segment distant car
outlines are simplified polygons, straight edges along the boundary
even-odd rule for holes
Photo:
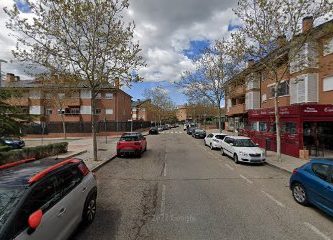
[[[166,125],[162,125],[163,130],[169,130],[170,128]]]
[[[163,127],[161,126],[159,127],[158,128],[159,133],[160,132],[163,131]]]
[[[158,128],[156,127],[152,127],[151,129],[150,127],[149,134],[151,135],[155,135],[159,134]]]
[[[5,145],[10,147],[14,149],[20,149],[24,147],[25,146],[25,142],[21,139],[20,138],[8,137],[3,137],[1,138],[0,139],[0,145]]]
[[[147,143],[146,139],[141,133],[135,132],[131,132],[129,133],[124,133],[121,137],[117,144],[117,156],[130,155],[134,155],[138,157],[141,157],[142,153],[147,150]]]
[[[27,160],[0,166],[0,194],[1,198],[0,205],[0,240],[34,240],[57,239],[68,239],[82,222],[86,224],[91,224],[94,220],[96,212],[97,182],[94,175],[89,170],[83,161],[79,159],[58,160],[50,159],[46,159],[42,161],[31,159]]]
[[[210,133],[205,137],[204,142],[205,146],[209,146],[212,150],[215,149],[221,149],[223,140],[227,134],[219,133]]]
[[[199,129],[195,129],[192,134],[193,137],[196,138],[204,139],[206,137],[206,133],[205,130]]]
[[[235,136],[227,136],[223,139],[222,143],[221,154],[224,155],[228,155],[233,158],[235,163],[243,162],[252,163],[264,163],[265,161],[265,155],[263,151],[259,148],[257,144],[254,143],[251,139],[247,137]]]
[[[188,135],[192,135],[194,129],[195,131],[196,127],[188,127],[187,129],[187,133]]]
[[[290,179],[290,187],[293,196],[296,202],[303,205],[313,204],[320,209],[333,217],[333,159],[314,159],[300,167],[295,169]]]
[[[187,124],[184,124],[183,126],[183,130],[186,131],[187,129]]]

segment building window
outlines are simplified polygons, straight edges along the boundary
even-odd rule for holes
[[[68,107],[70,108],[66,108],[65,111],[65,115],[79,115],[80,113],[80,107]]]
[[[282,124],[281,131],[282,133],[291,134],[296,134],[297,130],[296,125],[296,123],[292,122],[283,122]]]
[[[101,99],[102,98],[102,94],[101,93],[97,93],[96,98],[97,99]]]
[[[65,97],[65,93],[58,93],[58,98],[60,99],[64,99]]]
[[[106,109],[106,114],[108,115],[112,115],[113,113],[113,109]]]
[[[324,40],[323,49],[323,55],[325,56],[329,54],[333,53],[333,38],[331,38],[329,39],[325,41]]]
[[[259,122],[259,131],[262,132],[266,132],[267,130],[267,123],[265,122]]]
[[[113,93],[105,93],[105,99],[113,99]]]
[[[52,109],[48,108],[45,110],[45,114],[48,115],[52,115],[52,111],[53,113]]]
[[[251,130],[256,131],[260,130],[259,129],[259,122],[254,122],[252,123],[251,124]]]
[[[327,77],[323,79],[323,91],[332,91],[333,89],[333,76],[329,76],[331,77]]]
[[[97,115],[101,114],[101,109],[97,109],[99,108],[95,109],[95,114]]]
[[[284,82],[280,82],[278,87],[277,94],[278,97],[283,96],[289,95],[289,81],[282,81]],[[270,86],[270,90],[271,96],[269,97],[274,98],[275,96],[275,84],[272,86]]]

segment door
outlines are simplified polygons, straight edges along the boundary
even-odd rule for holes
[[[59,186],[61,193],[62,197],[61,201],[57,205],[58,217],[64,223],[62,229],[62,239],[68,238],[73,231],[81,221],[82,217],[83,209],[87,194],[89,190],[86,181],[83,181],[83,176],[81,172],[76,165],[63,170],[63,171],[57,175]]]
[[[332,180],[332,171],[330,165],[321,163],[314,163],[313,162],[312,167],[313,174],[310,174],[307,180],[306,184],[308,188],[310,196],[309,196],[311,201],[319,207],[324,208],[324,209],[332,212],[333,206],[333,188],[331,180]]]
[[[233,156],[231,152],[231,147],[230,143],[231,143],[233,142],[231,138],[227,137],[226,137],[223,143],[223,148],[225,153],[230,156]]]
[[[55,176],[52,176],[37,184],[31,191],[26,200],[24,204],[18,213],[15,219],[15,226],[13,226],[13,231],[15,236],[14,240],[36,240],[45,239],[62,240],[61,234],[63,227],[66,223],[61,221],[57,215],[57,203],[61,200],[61,195],[57,187],[57,180]],[[38,227],[33,233],[29,232],[28,223],[28,219],[31,214],[41,208],[43,215],[41,223]]]

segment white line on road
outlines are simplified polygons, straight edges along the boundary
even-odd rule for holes
[[[233,171],[235,169],[228,164],[225,164],[225,166],[229,168],[229,169]]]
[[[162,192],[161,203],[161,207],[160,212],[161,210],[161,215],[164,216],[165,212],[165,197],[166,187],[163,183],[162,188]]]
[[[270,194],[265,192],[265,191],[262,190],[262,193],[266,195],[267,197],[273,201],[279,206],[284,208],[286,206],[284,204],[277,200],[271,195]]]
[[[253,182],[246,177],[240,174],[240,177],[247,181],[248,183],[253,184]]]
[[[314,226],[311,224],[307,222],[304,222],[304,223],[307,227],[313,231],[318,235],[322,237],[323,239],[327,240],[331,240],[331,238],[327,236]]]
[[[164,163],[163,176],[166,177],[167,171],[167,163],[166,162]]]

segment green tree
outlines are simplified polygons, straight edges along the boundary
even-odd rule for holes
[[[27,69],[32,69],[32,74],[36,73],[37,69],[45,75],[56,74],[73,76],[82,85],[91,92],[91,114],[93,145],[93,158],[97,161],[96,119],[95,119],[96,99],[100,90],[105,84],[114,82],[117,78],[127,83],[138,80],[138,76],[134,74],[136,67],[145,65],[144,60],[139,54],[141,50],[138,43],[133,42],[134,23],[128,23],[123,18],[124,11],[129,7],[129,0],[41,0],[37,1],[28,1],[33,19],[28,21],[15,4],[12,9],[4,9],[11,19],[7,23],[7,27],[16,32],[17,48],[12,52],[15,58],[29,64]]]
[[[19,97],[19,94],[13,91],[2,89],[0,89],[0,135],[13,135],[17,136],[22,134],[21,132],[22,124],[31,121],[31,116],[28,114],[22,113],[21,108],[17,107],[11,103],[8,102],[11,100]]]

